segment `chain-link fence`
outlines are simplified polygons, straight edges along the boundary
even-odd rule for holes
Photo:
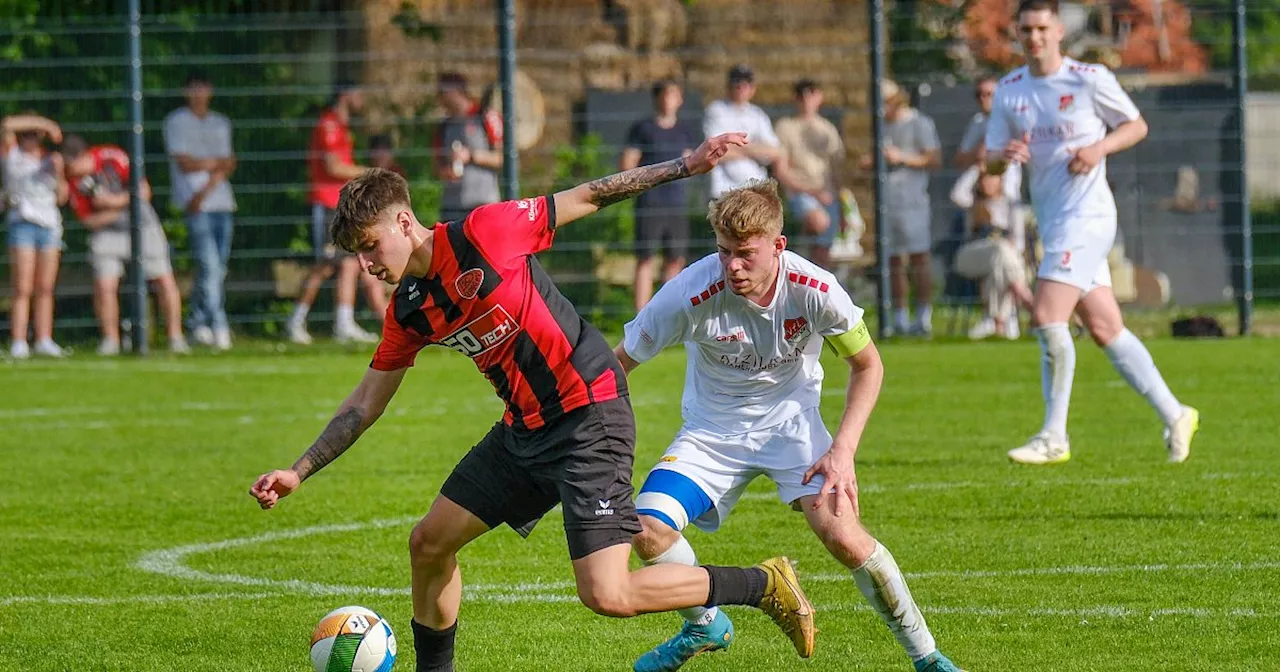
[[[183,83],[197,70],[214,85],[213,109],[229,118],[238,166],[230,178],[237,206],[226,288],[228,313],[237,332],[278,336],[313,257],[308,163],[314,126],[341,81],[359,83],[368,103],[351,124],[357,162],[368,165],[374,136],[389,138],[423,221],[439,216],[453,157],[438,91],[442,74],[460,73],[478,111],[499,115],[497,11],[486,1],[203,0],[197,3],[143,0],[141,26],[145,168],[170,245],[179,286],[190,292],[194,267],[183,212],[171,203],[173,190],[161,122],[183,102]],[[655,118],[653,85],[668,78],[684,89],[677,119],[700,141],[708,103],[726,97],[729,69],[744,63],[753,71],[754,99],[775,122],[796,114],[795,83],[812,78],[825,94],[821,115],[833,123],[846,147],[836,186],[852,188],[868,228],[838,240],[832,263],[863,304],[874,305],[875,225],[869,173],[860,165],[872,146],[869,7],[859,0],[808,0],[762,3],[722,0],[529,0],[516,2],[515,124],[503,136],[519,148],[521,194],[541,194],[617,170],[635,123]],[[1117,294],[1126,304],[1147,306],[1231,303],[1241,289],[1241,176],[1235,119],[1241,108],[1232,79],[1231,3],[1134,0],[1062,5],[1072,55],[1112,66],[1152,125],[1148,141],[1111,161],[1110,175],[1120,208],[1121,241],[1111,258]],[[962,313],[979,298],[972,284],[955,280],[951,268],[955,244],[967,234],[949,194],[960,173],[954,159],[966,125],[978,110],[973,85],[984,75],[1005,73],[1018,59],[1008,28],[1014,8],[1009,0],[922,1],[888,4],[885,17],[888,72],[936,124],[943,165],[930,176],[932,251],[938,300]],[[125,2],[10,0],[13,11],[0,27],[1,113],[32,111],[90,142],[128,147],[128,34]],[[1273,175],[1280,167],[1267,150],[1280,128],[1280,100],[1268,92],[1280,75],[1272,3],[1249,2],[1248,178],[1253,195],[1254,284],[1259,301],[1280,300],[1280,212]],[[583,314],[608,326],[632,314],[638,244],[635,206],[627,202],[564,229],[542,261]],[[68,340],[89,340],[94,332],[88,234],[66,208],[65,251],[56,291],[57,335]],[[710,184],[701,178],[664,215],[681,223],[662,241],[686,248],[687,262],[715,249],[704,211]],[[814,242],[801,215],[789,210],[788,234],[803,252]],[[332,300],[325,290],[312,314],[322,321],[331,315]],[[12,291],[5,288],[0,305],[6,315]]]

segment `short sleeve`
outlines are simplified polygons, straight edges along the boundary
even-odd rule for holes
[[[824,337],[837,336],[852,331],[863,321],[864,311],[854,303],[849,295],[839,283],[832,281],[829,292],[820,292],[815,294],[821,301],[815,316],[815,322],[818,334]]]
[[[553,242],[555,226],[554,197],[543,197],[501,202],[478,207],[469,214],[464,223],[464,230],[472,241],[482,250],[492,263],[506,265],[549,248]]]
[[[630,357],[638,363],[643,363],[651,359],[667,347],[683,342],[690,336],[690,319],[684,306],[687,300],[680,288],[681,282],[669,282],[664,284],[633,320],[624,325],[623,348]]]
[[[706,108],[703,123],[703,132],[705,137],[710,138],[732,130],[744,130],[728,128],[729,121],[725,106],[717,100],[711,104]]]
[[[830,137],[829,148],[829,156],[834,159],[843,159],[845,156],[845,146],[839,130],[831,122],[827,121],[826,126],[829,130]]]
[[[393,371],[413,366],[418,352],[429,343],[425,338],[408,330],[399,324],[395,315],[395,304],[394,299],[388,307],[383,322],[382,337],[375,351],[370,367],[379,371]]]
[[[504,128],[501,115],[492,110],[488,110],[483,115],[483,126],[491,149],[497,149],[501,147],[504,137]]]
[[[650,145],[643,131],[643,122],[637,122],[632,125],[627,134],[625,145],[626,148],[635,149],[643,151]]]
[[[921,114],[918,118],[918,129],[920,145],[920,149],[924,152],[931,152],[940,149],[941,144],[934,121],[927,116]]]
[[[992,111],[986,125],[984,142],[988,153],[1000,154],[1012,139],[1013,120],[1010,116],[1007,103],[1003,98],[1001,89],[997,89]]]
[[[163,137],[167,153],[171,155],[189,154],[190,150],[187,144],[187,139],[186,135],[183,131],[180,114],[175,112],[171,114],[167,117],[163,126]]]
[[[962,173],[955,183],[950,194],[951,201],[959,208],[966,210],[972,207],[975,199],[974,190],[980,176],[979,167],[975,165],[968,168]]]
[[[958,149],[963,152],[973,152],[984,139],[986,120],[981,118],[975,118],[969,124]]]
[[[1130,121],[1140,118],[1141,113],[1128,95],[1120,85],[1114,74],[1110,70],[1096,65],[1097,69],[1097,75],[1094,81],[1094,105],[1097,112],[1107,126],[1113,128]]]
[[[756,108],[755,110],[757,118],[756,124],[757,128],[749,132],[748,139],[751,142],[757,142],[776,147],[780,146],[780,142],[774,130],[772,122],[768,116],[762,109]]]
[[[329,116],[324,116],[317,125],[316,134],[316,149],[321,152],[329,152],[338,150],[342,144],[344,131],[340,122],[336,119]]]

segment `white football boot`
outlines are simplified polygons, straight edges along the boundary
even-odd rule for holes
[[[1165,429],[1164,436],[1168,453],[1168,460],[1172,463],[1182,463],[1188,458],[1192,440],[1199,429],[1200,423],[1200,414],[1197,409],[1187,406],[1183,406],[1183,411],[1180,417],[1170,426]]]
[[[1011,461],[1028,465],[1044,465],[1066,463],[1070,458],[1069,442],[1065,439],[1055,439],[1046,434],[1037,434],[1024,445],[1009,451],[1008,456]]]

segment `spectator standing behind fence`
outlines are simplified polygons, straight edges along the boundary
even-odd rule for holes
[[[457,73],[443,73],[438,80],[438,98],[447,115],[437,127],[435,138],[435,154],[437,173],[444,183],[440,221],[462,221],[473,208],[501,200],[499,190],[499,173],[503,165],[502,145],[503,129],[501,118],[495,111],[485,109],[468,95],[466,78]]]
[[[196,276],[190,301],[191,313],[188,325],[195,343],[226,351],[232,346],[232,337],[225,309],[225,281],[230,253],[236,201],[229,180],[238,165],[232,146],[232,129],[227,117],[210,109],[213,90],[211,81],[203,74],[193,73],[187,79],[184,90],[187,105],[171,112],[165,119],[163,127],[164,140],[170,167],[172,204],[184,213],[192,255],[196,265]]]
[[[770,165],[778,172],[785,171],[785,157],[768,115],[760,108],[750,102],[756,90],[753,71],[747,65],[737,65],[729,70],[727,80],[727,99],[713,101],[705,110],[703,129],[704,135],[709,138],[728,132],[741,132],[747,135],[750,143],[744,146],[732,146],[727,154],[711,172],[710,185],[711,197],[715,199],[728,190],[742,186],[754,180],[767,179]]]
[[[1002,177],[985,173],[978,165],[966,170],[952,190],[951,200],[966,213],[967,241],[955,252],[954,271],[962,277],[981,282],[983,291],[984,317],[969,331],[969,337],[976,340],[999,334],[1011,340],[1019,337],[1018,306],[1031,310],[1031,294],[1027,285],[1021,250],[1025,249],[1025,233],[1022,219],[1018,217],[1016,202],[1007,195]]]
[[[363,90],[351,83],[341,83],[336,88],[330,103],[322,112],[311,136],[308,157],[311,186],[310,196],[312,244],[316,260],[304,282],[301,294],[286,327],[288,339],[297,344],[309,344],[313,341],[306,327],[307,316],[318,295],[321,285],[336,272],[334,338],[340,342],[377,342],[377,337],[358,326],[354,318],[357,284],[363,284],[372,310],[379,316],[384,315],[386,303],[385,293],[372,276],[366,276],[363,283],[357,258],[337,248],[331,240],[329,228],[343,184],[363,173],[367,169],[354,163],[354,141],[350,129],[351,118],[362,111],[364,104]]]
[[[652,297],[655,274],[655,254],[660,250],[663,257],[663,283],[668,282],[684,268],[689,246],[690,228],[687,206],[688,194],[685,181],[674,181],[642,193],[635,201],[635,307],[638,312]],[[654,85],[652,92],[655,116],[635,123],[630,127],[620,161],[620,170],[625,171],[644,165],[651,165],[690,155],[699,143],[693,130],[678,119],[678,111],[683,103],[683,94],[680,85],[669,79]]]
[[[11,339],[10,354],[14,359],[27,359],[33,354],[55,357],[64,357],[64,352],[52,338],[55,287],[62,246],[62,219],[59,207],[68,199],[68,186],[63,174],[63,158],[59,153],[46,151],[43,142],[61,143],[62,135],[59,125],[46,118],[29,114],[6,117],[2,122],[3,182],[7,203],[8,245],[13,291],[10,314]],[[34,323],[34,348],[28,343],[28,327]]]
[[[90,147],[82,137],[70,134],[62,145],[72,207],[83,225],[92,232],[89,241],[94,278],[94,306],[102,337],[97,353],[104,356],[116,356],[121,350],[118,287],[132,258],[129,180],[129,156],[119,147],[107,145]],[[183,334],[181,319],[181,297],[171,269],[168,244],[158,216],[151,204],[151,186],[145,178],[140,185],[141,207],[141,262],[143,274],[157,296],[167,332],[169,351],[185,355],[189,349]]]
[[[894,320],[890,333],[929,337],[932,332],[931,210],[928,192],[929,172],[941,167],[940,143],[933,120],[911,107],[907,93],[892,81],[886,80],[882,83],[885,123],[883,153],[887,169],[885,191]],[[904,258],[909,265],[915,292],[916,318],[909,324],[907,267]],[[863,167],[869,169],[872,163],[869,156],[863,160]]]
[[[810,260],[825,268],[830,267],[830,249],[839,230],[843,217],[838,196],[841,185],[839,169],[845,155],[845,149],[839,132],[832,123],[819,114],[823,99],[822,91],[812,79],[803,79],[794,84],[796,115],[777,122],[776,131],[790,170],[777,175],[788,191],[788,207],[793,215],[801,219],[806,234],[816,236],[809,254]]]

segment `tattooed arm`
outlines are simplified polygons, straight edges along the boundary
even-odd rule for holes
[[[385,372],[370,368],[352,394],[344,401],[320,436],[289,469],[272,471],[259,477],[250,489],[250,493],[264,510],[272,508],[280,498],[288,495],[298,488],[301,482],[334,460],[354,444],[361,434],[379,418],[401,383],[407,369]]]
[[[604,207],[637,195],[664,183],[708,172],[721,160],[731,146],[744,146],[748,143],[744,133],[727,133],[709,139],[700,145],[691,155],[665,162],[636,168],[598,179],[558,193],[554,194],[555,220],[558,227],[591,214]]]

